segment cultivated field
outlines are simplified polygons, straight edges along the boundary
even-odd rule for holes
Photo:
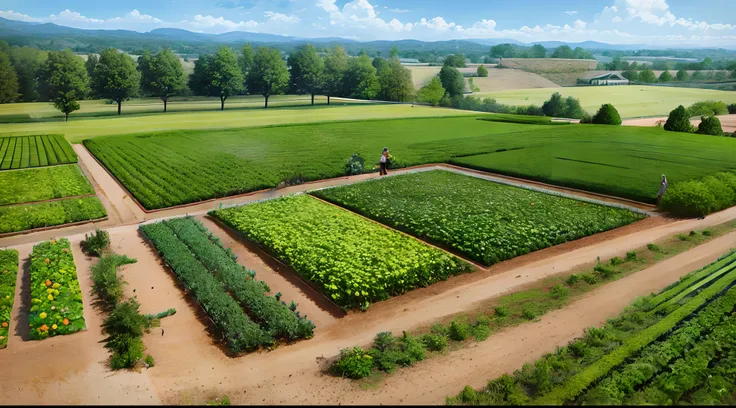
[[[564,59],[542,58],[503,58],[500,63],[506,68],[520,69],[532,72],[574,72],[585,71],[593,69],[597,66],[597,60]]]
[[[559,92],[564,96],[573,96],[579,98],[584,109],[593,115],[604,103],[612,103],[623,118],[628,118],[652,116],[666,116],[673,109],[679,105],[688,106],[696,102],[707,100],[723,101],[728,104],[736,103],[736,92],[708,90],[701,89],[645,86],[614,86],[602,87],[592,86],[590,87],[578,87],[549,90],[545,89],[537,89],[506,91],[479,94],[475,96],[495,98],[499,102],[512,105],[527,105],[532,104],[541,105],[555,91]]]
[[[559,85],[537,74],[515,69],[488,69],[489,73],[487,77],[473,77],[474,84],[480,89],[479,93],[522,89],[545,88],[559,88]]]

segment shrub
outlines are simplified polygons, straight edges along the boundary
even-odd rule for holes
[[[700,216],[704,216],[715,210],[716,206],[716,199],[713,194],[703,182],[695,180],[691,180],[678,183],[669,188],[664,195],[660,204],[661,208],[677,216],[687,217]]]
[[[690,132],[693,128],[690,122],[690,116],[684,107],[681,105],[675,109],[671,111],[667,120],[664,126],[664,130],[668,131],[681,132]]]
[[[89,236],[85,235],[85,239],[81,243],[82,248],[89,254],[95,256],[100,256],[104,250],[108,248],[110,244],[109,234],[107,231],[96,229],[95,233],[94,233]]]
[[[448,108],[453,107],[452,100],[448,93],[444,93],[446,94],[441,98],[439,102],[439,106]]]
[[[697,133],[704,134],[708,135],[721,136],[723,133],[720,120],[714,116],[709,116],[707,117],[701,117],[701,121],[698,127]]]
[[[151,327],[151,321],[143,315],[139,313],[139,305],[135,299],[128,299],[128,300],[117,304],[115,308],[105,320],[102,325],[103,331],[109,336],[104,340],[106,343],[104,347],[113,353],[110,366],[114,369],[129,368],[134,367],[143,357],[144,348],[142,338],[144,331]]]
[[[120,266],[137,262],[137,260],[129,258],[124,255],[119,255],[112,253],[101,257],[99,261],[91,267],[91,272],[93,284],[93,289],[99,298],[107,307],[112,308],[125,297],[122,282],[118,276],[117,269]]]
[[[624,262],[621,258],[617,257],[612,257],[609,262],[611,266],[617,266],[623,263]]]
[[[483,341],[487,339],[490,335],[491,330],[489,326],[485,324],[477,324],[471,329],[472,333],[472,334],[476,341]]]
[[[632,261],[637,260],[637,255],[635,251],[630,251],[626,253],[626,261]]]
[[[736,114],[736,104],[731,104],[727,106],[727,110],[729,114]],[[734,72],[736,72],[735,70]]]
[[[505,317],[509,315],[510,311],[508,307],[504,306],[496,306],[494,310],[495,316],[500,317]]]
[[[205,405],[208,406],[230,406],[231,404],[230,400],[228,396],[224,396],[221,398],[216,398],[215,400],[207,401]]]
[[[614,268],[612,266],[604,264],[599,263],[594,267],[594,271],[598,272],[600,275],[602,279],[610,279],[616,272]]]
[[[622,123],[621,118],[619,114],[613,105],[609,104],[603,104],[597,113],[592,117],[592,123],[596,124],[619,125]]]
[[[555,299],[560,299],[565,298],[568,296],[569,292],[567,288],[560,284],[557,284],[550,289],[550,295]]]
[[[536,312],[531,305],[524,304],[522,307],[522,317],[525,319],[529,320],[533,320],[537,317],[537,313]]]
[[[712,193],[715,200],[715,206],[713,211],[718,211],[732,206],[736,200],[736,193],[726,184],[714,176],[708,176],[702,180],[708,190]]]
[[[702,233],[703,236],[712,236],[712,232],[709,230],[703,230]]]
[[[144,361],[145,363],[149,368],[154,367],[155,367],[155,361],[153,357],[149,354],[150,355],[147,355]]]
[[[404,332],[400,342],[401,353],[397,362],[400,366],[410,366],[416,362],[424,360],[426,357],[425,349],[421,342],[415,337]]]
[[[469,335],[469,327],[467,323],[463,321],[457,320],[453,320],[450,325],[449,330],[449,339],[456,341],[462,341],[466,340]]]
[[[556,92],[552,94],[549,100],[545,101],[542,108],[546,116],[555,117],[563,117],[565,110],[565,103],[560,93]]]
[[[667,70],[666,70],[662,72],[659,77],[659,82],[670,82],[673,78],[669,71]]]
[[[651,243],[650,242],[647,246],[648,250],[649,250],[653,252],[660,252],[661,250],[659,246],[655,244]]]
[[[576,284],[579,281],[580,277],[576,274],[571,274],[565,281],[565,282],[568,286],[572,286]]]
[[[678,234],[678,239],[681,241],[686,241],[688,240],[688,236],[684,234]]]
[[[545,116],[544,112],[540,106],[534,105],[530,105],[526,106],[520,106],[516,107],[514,113],[518,115],[539,116]]]
[[[345,171],[347,175],[355,175],[363,173],[364,165],[365,160],[357,153],[354,153],[348,160],[345,166]]]
[[[694,231],[690,231],[689,236],[693,237],[694,236],[698,234]]]
[[[723,101],[705,101],[697,102],[693,104],[687,108],[687,112],[690,117],[699,116],[704,116],[723,115],[728,113],[728,107]]]
[[[477,69],[477,75],[480,77],[486,77],[488,76],[488,72],[487,68],[483,65],[480,65]]]
[[[373,358],[369,355],[360,347],[354,347],[351,349],[347,348],[340,351],[340,358],[333,366],[337,374],[348,378],[357,379],[363,378],[368,376],[372,373],[373,365]]]
[[[587,274],[582,274],[581,277],[587,284],[592,285],[597,283],[599,281],[598,280],[595,275],[585,273]]]
[[[586,112],[586,113],[583,114],[580,120],[580,123],[583,124],[592,124],[592,116]]]
[[[447,347],[448,344],[447,339],[444,335],[434,334],[424,334],[421,340],[427,350],[432,351],[444,351]]]
[[[572,118],[579,119],[583,117],[586,114],[581,105],[579,99],[574,97],[570,96],[565,99],[565,108],[564,117],[568,118]]]

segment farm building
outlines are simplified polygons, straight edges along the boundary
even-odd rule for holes
[[[629,80],[625,78],[618,73],[613,72],[611,73],[600,74],[589,78],[580,79],[582,84],[597,85],[629,85]]]

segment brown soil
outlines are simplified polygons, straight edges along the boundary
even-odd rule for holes
[[[666,117],[656,117],[654,118],[650,118],[632,119],[624,120],[622,124],[626,126],[641,126],[646,127],[655,126],[659,123],[664,124],[668,118]],[[736,132],[736,114],[731,114],[727,115],[722,115],[718,116],[722,126],[723,131],[729,133]],[[691,122],[693,126],[697,127],[701,120],[699,119],[692,119]]]

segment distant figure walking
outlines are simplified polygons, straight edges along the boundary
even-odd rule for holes
[[[380,160],[380,176],[387,175],[388,154],[389,155],[387,146],[383,150]]]
[[[659,189],[656,202],[656,204],[658,207],[661,201],[662,197],[666,191],[668,184],[666,176],[662,173],[661,178],[660,189]]]

